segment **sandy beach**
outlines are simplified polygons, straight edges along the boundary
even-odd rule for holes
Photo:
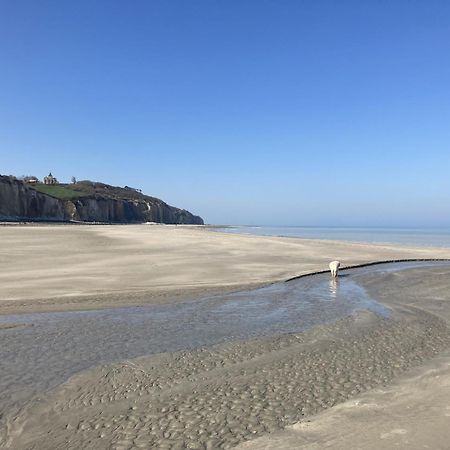
[[[382,260],[426,258],[450,258],[450,249],[363,244],[337,241],[309,240],[216,233],[204,227],[157,225],[96,226],[55,225],[0,226],[2,249],[0,263],[0,314],[13,314],[23,312],[78,310],[138,304],[166,303],[172,301],[183,301],[203,294],[263,285],[303,274],[327,269],[329,260],[338,259],[346,266]]]
[[[140,357],[120,358],[115,363],[95,364],[68,376],[63,361],[70,350],[67,346],[53,353],[59,360],[55,378],[57,386],[38,384],[21,356],[21,345],[42,325],[29,313],[81,311],[135,305],[175,305],[203,296],[262,286],[304,274],[324,270],[331,259],[339,259],[347,266],[378,261],[402,259],[450,258],[450,249],[441,249],[236,235],[218,233],[202,227],[150,226],[55,226],[1,226],[2,257],[0,261],[0,314],[11,319],[0,327],[3,345],[10,350],[2,362],[18,368],[2,379],[12,395],[2,397],[0,446],[17,449],[90,448],[94,449],[167,448],[234,448],[250,449],[333,448],[444,448],[450,436],[447,432],[450,376],[450,322],[449,266],[407,269],[399,272],[364,272],[353,279],[374,299],[390,309],[388,318],[363,309],[334,322],[316,326],[302,332],[232,339],[222,343]],[[42,342],[41,367],[35,363],[35,370],[44,372],[51,350],[57,348],[59,317],[55,315],[56,325]],[[29,384],[29,389],[13,390],[19,379]]]

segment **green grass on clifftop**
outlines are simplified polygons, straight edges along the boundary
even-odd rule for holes
[[[29,186],[33,189],[39,192],[49,195],[49,196],[63,200],[72,200],[80,197],[88,193],[83,193],[82,191],[73,189],[68,185],[60,184],[54,185],[36,184],[38,185]]]

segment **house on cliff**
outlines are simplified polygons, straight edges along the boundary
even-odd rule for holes
[[[53,176],[51,172],[50,172],[48,176],[44,177],[44,184],[49,185],[54,185],[59,183],[57,179]]]
[[[24,182],[30,184],[34,185],[39,183],[39,179],[35,176],[25,176],[23,179]]]

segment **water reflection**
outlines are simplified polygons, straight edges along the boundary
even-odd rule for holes
[[[330,298],[331,300],[335,300],[337,299],[339,284],[339,278],[337,277],[331,277],[329,283],[329,288]]]

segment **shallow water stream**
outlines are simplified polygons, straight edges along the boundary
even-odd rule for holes
[[[156,353],[189,349],[221,343],[225,341],[301,331],[319,324],[328,323],[348,316],[359,310],[370,310],[380,315],[389,316],[389,310],[369,297],[364,288],[358,284],[358,277],[369,273],[373,275],[413,268],[449,266],[446,262],[413,262],[409,263],[391,263],[362,268],[341,271],[338,280],[330,279],[329,273],[310,276],[250,291],[213,296],[179,304],[119,308],[96,311],[31,314],[0,316],[0,412],[13,405],[21,404],[35,394],[62,382],[75,373],[93,366]],[[20,325],[10,328],[5,326]]]

